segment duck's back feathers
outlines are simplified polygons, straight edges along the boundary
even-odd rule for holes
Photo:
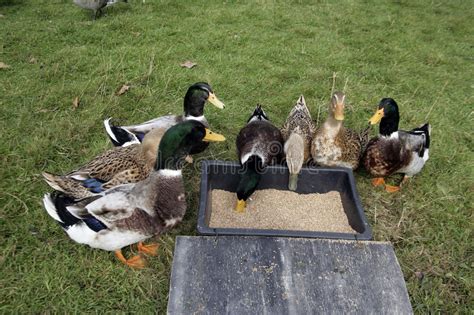
[[[385,177],[394,173],[399,169],[408,164],[410,159],[409,151],[405,150],[398,137],[398,131],[390,136],[381,136],[371,139],[368,144],[364,159],[364,165],[371,175],[377,177]]]
[[[144,137],[144,133],[138,133],[136,134],[122,127],[113,125],[110,121],[111,117],[103,121],[104,126],[107,133],[114,146],[128,146],[132,144],[139,144],[141,140],[139,139]]]
[[[262,161],[264,166],[280,161],[283,150],[283,139],[280,130],[273,125],[269,121],[263,120],[254,120],[247,124],[239,133],[236,140],[237,152],[241,163],[244,164],[250,156],[254,155],[259,156]]]
[[[125,147],[120,147],[109,150],[98,156],[80,168],[65,175],[72,177],[87,174],[88,177],[98,179],[105,182],[111,180],[115,174],[125,170],[140,168],[144,166],[144,162],[142,158],[137,158],[140,154],[141,147],[137,144]]]
[[[285,123],[281,130],[283,138],[286,140],[290,135],[292,131],[298,127],[301,133],[306,135],[307,133],[310,137],[314,133],[315,129],[314,123],[312,119],[311,115],[308,109],[303,96],[300,97],[296,104],[292,109],[289,114]],[[309,142],[312,140],[309,138]]]
[[[149,175],[153,168],[155,163],[159,144],[166,130],[158,128],[148,133],[145,137],[143,143],[130,145],[125,147],[119,147],[106,151],[78,169],[64,175],[55,175],[44,172],[43,176],[46,182],[54,189],[62,192],[77,200],[92,196],[105,190],[121,184],[137,182],[144,179]]]
[[[362,148],[360,134],[349,128],[342,127],[338,135],[335,140],[335,145],[341,148],[345,148],[341,152],[340,161],[343,163],[347,163],[347,167],[349,167],[356,170],[359,165],[361,154]]]
[[[338,129],[328,131],[324,125],[316,129],[312,142],[311,154],[314,160],[319,164],[332,167],[337,166],[355,169],[359,166],[362,150],[361,138],[360,134],[352,130],[341,125]]]
[[[311,152],[311,145],[312,137],[316,129],[310,113],[305,101],[304,97],[301,95],[296,104],[292,109],[289,114],[285,123],[281,130],[282,136],[285,142],[287,141],[291,134],[294,132],[298,133],[303,138],[304,142],[304,161],[307,161],[309,159]]]
[[[82,199],[77,201],[60,193],[46,194],[43,200],[44,206],[51,217],[57,221],[74,241],[96,248],[112,251],[143,240],[160,233],[172,227],[181,221],[186,209],[186,202],[184,192],[184,187],[181,176],[163,175],[158,171],[153,173],[146,179],[138,183],[120,185],[91,198]]]
[[[208,122],[204,116],[194,117],[196,116],[169,115],[156,118],[137,125],[121,126],[115,126],[110,122],[111,118],[104,120],[104,124],[106,131],[114,146],[126,146],[142,142],[147,134],[152,130],[157,129],[162,129],[166,130],[177,124],[187,120],[195,120],[201,122],[204,126],[209,127]]]
[[[110,122],[111,118],[104,120],[104,124],[106,131],[114,146],[127,146],[133,144],[141,143],[147,133],[154,129],[168,129],[178,123],[183,122],[183,116],[168,115],[151,120],[138,125],[122,126],[115,126]]]
[[[420,172],[429,157],[430,133],[430,127],[428,123],[424,125],[407,132],[402,130],[394,132],[389,136],[379,136],[369,141],[364,158],[364,165],[371,175],[378,177],[383,177],[388,176],[394,173],[403,173],[408,176],[412,176]]]

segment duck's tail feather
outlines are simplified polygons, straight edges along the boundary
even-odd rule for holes
[[[63,193],[67,195],[76,199],[81,199],[94,196],[96,194],[93,192],[99,192],[93,189],[89,189],[88,186],[83,184],[83,181],[77,180],[68,176],[62,176],[51,174],[52,173],[43,172],[42,175],[44,179],[49,186],[55,190]]]
[[[110,121],[111,117],[103,121],[106,131],[108,135],[114,146],[126,146],[137,143],[141,142],[137,135],[122,127],[113,125]]]
[[[107,226],[99,220],[85,211],[83,211],[84,215],[79,216],[76,214],[80,211],[70,211],[71,208],[79,208],[75,205],[79,205],[82,203],[91,203],[96,198],[89,198],[84,202],[84,200],[76,201],[72,198],[60,192],[53,192],[53,193],[44,194],[43,203],[48,214],[63,227],[66,231],[71,227],[82,223],[86,224],[88,228],[95,232],[99,232],[99,231],[107,228]]]
[[[431,126],[429,123],[425,123],[419,127],[415,128],[410,131],[409,130],[409,134],[416,135],[423,135],[424,137],[424,141],[418,153],[420,157],[421,157],[427,160],[428,158],[430,144]]]
[[[81,219],[71,214],[67,209],[67,205],[72,203],[72,199],[61,193],[54,192],[45,194],[43,199],[43,203],[48,214],[62,226],[66,231],[69,227],[78,223]]]

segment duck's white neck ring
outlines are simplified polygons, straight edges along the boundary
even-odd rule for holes
[[[186,115],[184,118],[184,120],[195,120],[201,122],[205,120],[205,119],[204,115],[198,116]]]
[[[182,176],[182,171],[180,170],[162,169],[157,172],[162,176],[169,177],[177,177]]]

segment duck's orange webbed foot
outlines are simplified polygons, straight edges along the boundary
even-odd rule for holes
[[[400,186],[385,185],[385,190],[390,193],[392,193],[400,191]]]
[[[381,185],[385,185],[385,182],[383,177],[379,177],[377,178],[373,178],[372,181],[371,180],[373,186],[376,187]]]
[[[156,256],[158,253],[159,244],[152,243],[152,244],[145,245],[141,242],[139,242],[137,246],[139,251],[145,254],[152,256]]]
[[[116,257],[122,262],[130,267],[140,269],[144,268],[146,264],[145,260],[140,256],[138,255],[132,257],[128,259],[125,258],[122,253],[121,250],[116,250],[115,253]]]

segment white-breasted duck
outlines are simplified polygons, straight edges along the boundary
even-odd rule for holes
[[[380,123],[378,136],[370,140],[367,146],[363,161],[366,169],[374,178],[372,181],[373,186],[384,185],[386,192],[392,192],[399,191],[402,185],[411,177],[419,173],[429,158],[429,153],[431,126],[427,123],[417,128],[407,131],[399,130],[399,113],[398,104],[391,98],[384,98],[380,101],[376,113],[368,120],[372,124]],[[386,184],[384,178],[395,173],[403,173],[404,177],[400,184],[396,186]]]
[[[235,210],[238,212],[244,212],[246,207],[246,202],[249,197],[255,190],[260,180],[262,173],[267,165],[271,165],[281,161],[283,150],[283,139],[280,130],[271,123],[260,105],[258,105],[248,120],[246,126],[241,129],[236,140],[237,153],[241,164],[240,178],[236,192],[237,194],[237,204]]]
[[[162,116],[140,124],[125,126],[116,126],[110,123],[111,118],[104,120],[104,125],[108,135],[115,146],[126,146],[135,143],[140,143],[143,139],[146,133],[155,128],[168,128],[180,122],[188,120],[196,120],[208,127],[208,123],[204,115],[204,106],[207,101],[220,109],[224,109],[224,104],[217,98],[209,84],[204,82],[199,82],[190,86],[187,91],[184,98],[184,111],[183,115],[170,115]]]
[[[182,160],[194,146],[202,142],[226,140],[223,136],[212,132],[197,121],[187,121],[178,124],[167,130],[160,144],[154,170],[146,179],[137,183],[119,185],[103,192],[96,196],[76,201],[59,192],[45,195],[43,201],[45,207],[49,215],[60,224],[71,239],[79,243],[88,245],[92,247],[115,252],[118,259],[131,267],[141,268],[146,264],[140,254],[126,260],[120,248],[136,243],[140,252],[147,254],[156,254],[157,244],[143,245],[142,241],[171,229],[182,220],[186,210],[185,190],[181,170],[183,164]]]

